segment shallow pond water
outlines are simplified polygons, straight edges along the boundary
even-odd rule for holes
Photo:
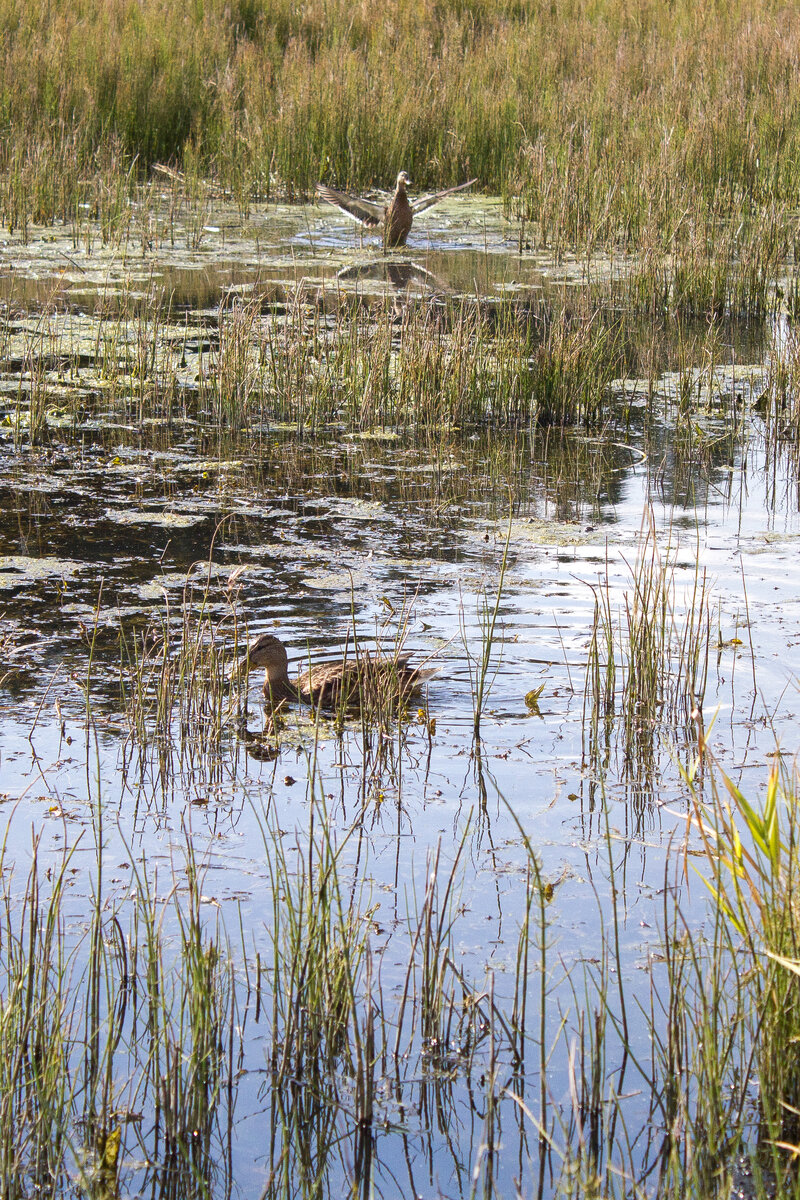
[[[793,648],[800,638],[798,474],[792,444],[770,442],[756,405],[782,332],[769,327],[726,329],[727,356],[705,375],[703,360],[691,364],[697,402],[689,423],[676,417],[681,377],[667,344],[654,379],[618,385],[629,412],[623,432],[486,427],[442,429],[436,441],[408,427],[305,431],[280,420],[220,435],[195,409],[121,411],[103,402],[100,344],[124,310],[141,329],[153,291],[169,295],[174,370],[197,378],[205,339],[232,294],[259,295],[263,321],[280,320],[300,287],[323,310],[351,292],[364,307],[455,297],[521,301],[537,313],[585,285],[587,265],[526,253],[496,207],[456,197],[416,224],[407,254],[384,258],[331,211],[271,207],[243,221],[223,208],[169,229],[149,220],[122,245],[103,246],[96,232],[42,231],[0,246],[0,296],[6,307],[0,405],[7,421],[0,442],[0,798],[7,821],[4,868],[11,894],[24,883],[35,837],[39,870],[52,872],[70,854],[64,913],[69,936],[79,937],[97,896],[97,842],[102,842],[103,904],[123,916],[148,878],[168,936],[180,939],[170,898],[185,894],[187,844],[198,862],[202,911],[210,927],[222,919],[239,988],[235,1082],[220,1102],[205,1162],[206,1195],[270,1195],[283,1144],[270,1123],[268,992],[240,982],[269,944],[275,909],[275,846],[299,881],[321,837],[336,848],[341,893],[369,931],[372,1000],[389,1030],[384,1046],[411,1020],[404,1008],[416,929],[436,863],[439,883],[430,908],[446,931],[441,951],[475,1008],[511,1012],[533,854],[545,893],[547,1040],[567,1046],[548,1062],[547,1104],[566,1121],[574,1108],[567,1034],[579,1024],[577,970],[603,958],[616,911],[620,967],[631,995],[644,1000],[658,984],[665,888],[696,927],[704,920],[706,898],[670,853],[687,836],[687,791],[680,770],[696,753],[697,730],[675,646],[692,620],[704,649],[696,681],[717,759],[748,793],[760,794],[777,747],[794,754],[798,700]],[[355,1179],[386,1194],[472,1195],[474,1171],[486,1194],[549,1194],[559,1177],[529,1112],[540,1102],[540,1060],[495,1053],[485,1017],[486,1047],[452,1042],[438,1058],[413,1027],[401,1063],[381,1064],[366,1166],[346,1070],[339,1081],[335,1152],[324,1166],[324,1195]],[[329,656],[354,634],[366,647],[401,639],[418,660],[432,659],[439,671],[407,713],[378,732],[351,716],[342,723],[292,710],[279,730],[265,729],[258,679],[251,679],[246,734],[231,714],[217,739],[186,731],[177,708],[167,737],[145,734],[130,713],[155,641],[175,656],[187,627],[233,646],[266,629],[280,634],[295,662]],[[628,618],[647,562],[664,574],[670,625],[662,715],[632,732],[617,706],[598,734],[589,668],[599,603],[607,608],[622,680]],[[144,1112],[124,1129],[121,1174],[129,1195],[163,1187],[151,1112],[121,1076],[114,1102]],[[46,435],[31,447],[20,422],[21,396],[44,393]],[[625,1103],[629,1131],[647,1126],[652,1101],[638,1076]],[[487,1106],[492,1096],[503,1151],[487,1152]],[[476,736],[476,689],[487,646],[486,690]],[[593,285],[624,268],[603,261],[589,267]],[[630,1041],[647,1058],[648,1031],[643,1023]],[[651,1143],[630,1154],[644,1174]]]

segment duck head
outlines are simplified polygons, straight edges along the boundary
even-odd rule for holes
[[[265,683],[269,685],[284,683],[288,682],[288,657],[284,644],[276,637],[269,634],[261,634],[251,642],[242,661],[247,670],[255,668],[264,668],[266,673]]]

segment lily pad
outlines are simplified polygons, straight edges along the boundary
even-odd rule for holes
[[[370,580],[368,573],[362,569],[348,570],[337,570],[321,571],[305,577],[304,582],[306,586],[315,590],[330,591],[349,591],[353,588],[363,589]]]
[[[71,560],[52,557],[36,557],[15,555],[13,556],[0,556],[0,587],[12,583],[17,585],[20,579],[13,577],[21,575],[32,581],[48,578],[69,578],[86,565]]]
[[[146,525],[157,526],[167,529],[179,529],[190,528],[204,522],[207,518],[202,514],[167,512],[127,511],[107,509],[105,514],[107,518],[121,525]]]

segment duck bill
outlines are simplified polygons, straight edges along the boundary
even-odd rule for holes
[[[233,680],[243,676],[246,677],[253,666],[249,656],[248,650],[245,650],[239,659],[232,664],[230,669],[229,678]]]

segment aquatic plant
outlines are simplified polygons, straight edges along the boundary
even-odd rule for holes
[[[71,1178],[87,1188],[115,1189],[122,1169],[119,1141],[128,1142],[137,1122],[133,1104],[146,1105],[155,1120],[146,1133],[153,1158],[173,1181],[183,1179],[187,1195],[195,1194],[191,1179],[203,1163],[213,1178],[220,1162],[221,1071],[231,1072],[225,1049],[232,1045],[234,1012],[224,941],[200,919],[198,877],[189,848],[187,862],[188,910],[177,914],[181,931],[178,953],[167,962],[161,913],[145,876],[139,875],[140,901],[124,913],[105,897],[101,859],[96,862],[92,878],[92,911],[87,926],[77,930],[68,914],[74,879],[70,853],[46,867],[40,861],[40,839],[35,838],[29,875],[19,890],[8,875],[2,891],[2,924],[0,1045],[3,1049],[3,1120],[0,1156],[8,1196],[24,1196],[31,1185],[46,1187],[51,1194],[62,1194]]]
[[[704,875],[721,917],[741,940],[742,970],[751,972],[749,988],[756,1008],[759,1033],[756,1044],[760,1111],[766,1135],[779,1147],[796,1155],[800,1136],[800,1071],[786,1047],[794,1042],[800,1022],[796,978],[800,971],[800,909],[797,902],[798,781],[796,765],[784,763],[778,747],[760,800],[750,799],[713,758],[702,723],[698,721],[698,754],[686,776],[694,802],[694,818],[706,856],[708,874]],[[705,772],[709,782],[700,790]]]
[[[660,737],[688,727],[694,709],[702,709],[708,673],[711,644],[711,605],[705,573],[697,562],[693,575],[688,578],[685,596],[679,596],[676,575],[677,558],[674,551],[661,552],[651,512],[645,516],[634,563],[630,565],[630,584],[616,613],[606,578],[594,588],[595,615],[586,674],[584,704],[588,742],[587,758],[598,767],[606,759],[613,738],[622,753],[625,771],[633,778],[654,777],[654,754]]]

